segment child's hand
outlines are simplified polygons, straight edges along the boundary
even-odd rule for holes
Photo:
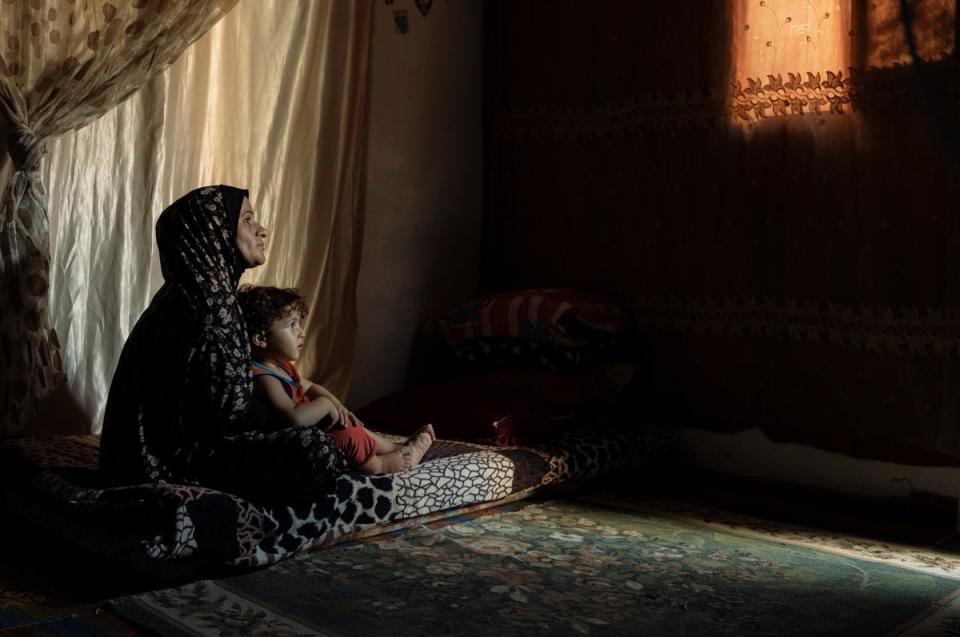
[[[334,422],[339,422],[343,427],[357,426],[358,422],[357,417],[337,399],[333,397],[328,398],[333,404],[337,414],[334,418]]]
[[[359,420],[354,413],[348,410],[345,410],[346,415],[345,424],[348,426],[352,426],[354,427],[359,426],[362,424]]]
[[[326,400],[330,402],[334,411],[329,414],[332,419],[334,424],[339,424],[344,427],[355,426],[360,422],[356,418],[343,404],[334,394],[321,385],[316,383],[311,383],[307,391],[308,395],[312,400]]]

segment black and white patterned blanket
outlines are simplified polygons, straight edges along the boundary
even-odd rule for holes
[[[452,514],[489,503],[524,497],[549,486],[569,483],[642,463],[650,453],[650,430],[642,427],[632,431],[610,430],[565,435],[554,443],[535,447],[497,448],[439,439],[419,466],[402,473],[386,475],[342,474],[337,478],[335,492],[311,502],[284,502],[283,494],[277,494],[275,505],[257,505],[233,495],[202,487],[163,483],[105,488],[97,476],[98,440],[97,436],[51,436],[10,439],[0,444],[0,464],[5,505],[29,523],[56,532],[85,549],[155,573],[174,563],[238,566],[255,566],[273,563],[299,551],[408,524],[429,515],[444,512]]]

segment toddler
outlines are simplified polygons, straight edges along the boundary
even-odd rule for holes
[[[330,392],[323,386],[300,377],[294,364],[302,351],[305,333],[300,324],[307,314],[306,300],[297,290],[245,285],[239,289],[238,296],[251,340],[252,357],[251,364],[254,377],[254,396],[286,416],[292,424],[303,426],[319,424],[344,454],[349,468],[367,474],[399,472],[417,465],[436,437],[431,424],[423,426],[402,444],[394,443],[369,430]]]

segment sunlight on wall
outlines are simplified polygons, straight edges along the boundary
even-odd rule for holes
[[[735,50],[734,78],[766,78],[770,75],[844,70],[850,63],[850,19],[849,0],[751,0],[735,4],[734,26]]]
[[[749,127],[766,118],[815,114],[821,122],[823,115],[851,113],[865,99],[908,88],[911,78],[899,71],[914,63],[906,28],[909,23],[918,57],[928,62],[944,60],[954,52],[957,0],[907,0],[906,20],[899,0],[749,0],[734,3],[731,110],[735,123]],[[895,87],[869,92],[889,80],[900,81]],[[948,65],[934,64],[943,73],[952,74],[952,60]]]
[[[861,69],[887,67],[912,62],[901,12],[901,0],[749,0],[735,3],[734,16],[734,79],[765,78],[769,75],[796,73],[848,72],[849,66]],[[954,51],[956,0],[911,0],[908,4],[918,56],[927,61],[940,60]]]

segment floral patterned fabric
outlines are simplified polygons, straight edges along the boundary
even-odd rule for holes
[[[50,260],[46,192],[38,170],[47,139],[91,122],[139,89],[149,79],[163,70],[233,6],[237,0],[189,0],[181,2],[159,2],[136,0],[127,3],[91,1],[80,3],[51,0],[7,0],[0,5],[0,38],[6,44],[0,55],[0,117],[15,170],[3,189],[0,212],[0,286],[6,310],[0,315],[0,365],[6,372],[0,384],[0,432],[19,434],[37,410],[40,399],[65,381],[57,336],[47,317]]]

